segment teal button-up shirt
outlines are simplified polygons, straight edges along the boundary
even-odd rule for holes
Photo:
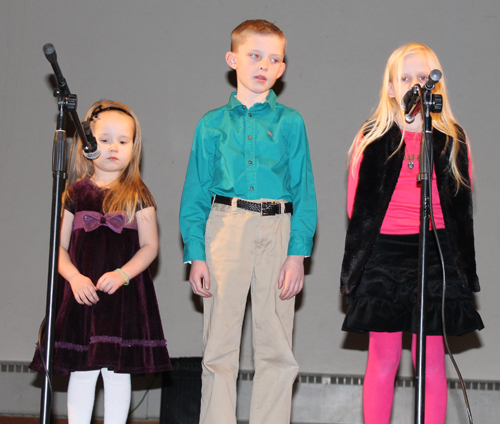
[[[184,243],[184,261],[206,260],[204,239],[206,224],[211,207],[211,200],[214,195],[237,197],[248,200],[267,199],[282,199],[293,204],[293,211],[288,255],[301,255],[310,256],[312,248],[317,218],[316,196],[306,129],[301,115],[295,110],[277,103],[275,93],[271,90],[265,102],[254,105],[249,109],[237,100],[236,93],[232,93],[228,104],[205,114],[196,128],[182,196],[180,212],[180,228]]]

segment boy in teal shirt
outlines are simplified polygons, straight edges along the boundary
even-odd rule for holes
[[[294,296],[302,290],[304,278],[303,259],[311,254],[316,222],[316,198],[306,130],[301,115],[296,111],[277,103],[272,87],[285,70],[284,58],[286,39],[280,29],[265,20],[244,21],[232,33],[231,51],[226,54],[226,62],[237,74],[237,92],[232,94],[227,105],[209,112],[201,119],[196,129],[181,202],[180,227],[184,242],[184,261],[192,263],[189,279],[194,293],[204,298],[204,332],[203,383],[200,424],[235,424],[236,392],[242,324],[249,289],[252,297],[252,323],[255,372],[250,413],[250,424],[290,422],[292,385],[299,369],[292,352]]]

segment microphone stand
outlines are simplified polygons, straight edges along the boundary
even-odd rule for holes
[[[58,89],[54,91],[54,97],[58,97],[58,115],[53,147],[52,167],[53,181],[49,262],[45,324],[45,338],[41,338],[39,348],[42,361],[46,370],[42,390],[40,414],[40,424],[50,424],[50,415],[52,407],[52,388],[51,384],[53,367],[52,361],[54,346],[54,331],[58,270],[62,201],[62,197],[65,187],[65,181],[68,177],[67,172],[66,137],[66,129],[65,111],[69,112],[82,141],[86,140],[84,132],[76,111],[77,101],[77,96],[71,94],[58,66],[54,48],[51,44],[45,44],[44,49],[47,59],[51,62],[57,78]]]
[[[427,323],[426,316],[426,300],[428,265],[427,259],[428,247],[428,238],[430,234],[429,225],[431,213],[431,188],[433,164],[433,140],[431,112],[441,112],[442,106],[442,95],[432,95],[432,90],[441,77],[441,71],[433,70],[421,93],[422,99],[423,129],[424,136],[421,144],[420,159],[420,173],[417,178],[421,183],[420,227],[418,273],[418,289],[417,304],[420,310],[417,339],[416,372],[415,417],[415,423],[424,424],[425,412],[425,384]]]

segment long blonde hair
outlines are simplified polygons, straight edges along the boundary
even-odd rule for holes
[[[154,200],[152,196],[142,180],[139,168],[142,142],[141,137],[141,130],[139,122],[136,116],[130,108],[121,103],[108,100],[100,100],[92,105],[87,112],[85,116],[85,120],[89,121],[93,114],[100,113],[105,113],[107,108],[129,115],[134,120],[135,126],[135,131],[131,158],[130,162],[116,181],[113,182],[104,198],[103,205],[103,212],[126,212],[129,223],[133,220],[138,207],[144,208],[152,206],[156,207]],[[77,133],[76,138],[76,151],[72,179],[77,181],[94,176],[94,164],[92,160],[86,158],[83,153],[82,142]],[[68,191],[66,191],[65,201],[69,199]]]
[[[360,160],[362,154],[367,146],[385,134],[402,114],[402,110],[398,100],[389,96],[389,83],[400,84],[402,69],[405,58],[411,55],[418,54],[425,56],[431,69],[443,70],[435,53],[428,47],[422,44],[410,43],[402,46],[395,50],[389,58],[384,73],[379,103],[375,111],[361,127],[356,136],[349,150],[348,159],[353,172]],[[459,130],[458,124],[451,110],[448,99],[444,75],[435,86],[433,93],[441,95],[443,100],[442,113],[431,113],[433,127],[448,135],[446,146],[452,136],[453,140],[449,162],[450,168],[456,181],[457,189],[463,184],[467,186],[464,176],[458,171],[457,158],[461,142],[465,143],[465,134]],[[400,144],[391,157],[402,147],[404,139],[405,121],[403,116],[403,132]]]

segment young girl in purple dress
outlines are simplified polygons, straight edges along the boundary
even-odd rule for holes
[[[95,388],[99,373],[103,376],[105,398],[104,405],[106,423],[126,423],[130,406],[131,392],[130,374],[160,372],[171,368],[149,266],[156,257],[158,250],[158,236],[155,201],[140,177],[141,130],[136,116],[128,107],[120,103],[102,100],[92,105],[85,116],[101,149],[101,155],[92,161],[83,156],[82,143],[78,141],[74,167],[76,182],[69,187],[64,196],[64,209],[60,237],[59,270],[61,277],[58,292],[58,311],[55,325],[54,374],[70,375],[68,390],[68,419],[70,424],[90,423],[95,397]],[[31,366],[35,370],[43,370],[38,349]]]

